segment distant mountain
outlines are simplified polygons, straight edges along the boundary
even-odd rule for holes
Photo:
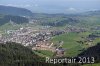
[[[81,15],[91,16],[95,16],[100,15],[100,10],[96,10],[94,11],[90,11],[79,14]]]
[[[24,8],[13,7],[11,6],[6,6],[0,5],[0,14],[12,15],[21,16],[32,16],[33,13],[31,11]]]
[[[100,10],[95,10],[97,11],[92,11],[86,12],[90,14],[100,15]]]

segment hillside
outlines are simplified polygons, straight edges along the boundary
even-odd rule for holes
[[[34,59],[35,60],[33,57],[34,56],[36,56],[31,50],[19,44],[13,43],[7,43],[5,44],[0,44],[0,65],[5,64],[11,64],[18,63],[20,60],[20,62],[31,61]]]
[[[97,44],[97,45],[89,48],[78,55],[80,58],[80,56],[83,57],[94,57],[95,58],[95,62],[100,62],[100,43]]]
[[[38,16],[35,15],[35,19],[37,19],[39,24],[45,26],[47,25],[55,27],[59,27],[60,26],[61,27],[67,25],[77,26],[81,27],[90,28],[97,26],[99,26],[100,24],[100,18],[99,20],[100,16],[100,11],[90,11],[86,12],[77,14],[47,14],[49,15],[45,14],[42,14],[42,17],[41,14],[38,14]]]
[[[17,24],[28,23],[29,22],[28,18],[23,17],[19,16],[6,15],[0,15],[0,25],[3,25],[7,23],[12,22]]]
[[[16,7],[6,6],[0,5],[0,14],[12,15],[21,16],[32,16],[33,13],[31,11],[24,8],[20,8]]]
[[[5,14],[10,15],[15,15],[10,17],[14,18],[16,19],[11,19],[14,21],[17,19],[14,17],[15,16],[27,16],[32,17],[29,19],[36,20],[37,20],[36,23],[43,26],[48,26],[46,25],[56,27],[68,25],[77,26],[81,27],[85,27],[90,28],[92,25],[93,27],[98,25],[99,27],[100,23],[100,18],[99,20],[100,16],[100,11],[99,10],[95,11],[90,11],[82,13],[76,14],[52,14],[38,13],[33,13],[29,10],[22,8],[8,6],[4,6],[0,5],[0,14],[2,14],[7,15]],[[4,21],[0,20],[1,21],[2,21],[2,23],[6,21],[5,20],[7,21],[9,19],[3,19]],[[18,19],[17,20],[21,21],[19,22],[22,23],[22,21]],[[1,23],[0,21],[0,25]],[[23,21],[23,18],[22,19]]]
[[[46,59],[41,57],[40,57],[35,54],[32,50],[28,48],[23,46],[20,44],[8,42],[5,44],[0,43],[0,66],[62,66],[59,64],[48,64],[50,63],[46,64],[44,60]]]

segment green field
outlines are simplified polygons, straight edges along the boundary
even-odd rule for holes
[[[53,52],[45,50],[37,50],[32,52],[34,52],[34,53],[42,57],[52,57],[53,56]]]
[[[64,43],[62,47],[66,49],[66,56],[69,56],[67,57],[71,56],[75,56],[80,52],[78,50],[82,49],[82,48],[79,43],[75,42],[81,40],[80,36],[76,33],[67,33],[69,34],[64,34],[59,36],[55,36],[52,40],[54,43],[58,41],[64,41]]]
[[[81,33],[67,33],[62,35],[56,36],[50,41],[53,41],[56,45],[58,41],[64,41],[64,43],[62,47],[66,49],[65,56],[70,57],[72,57],[77,56],[81,51],[82,53],[82,49],[86,48],[86,50],[89,46],[84,43],[83,44],[76,42],[79,41],[84,41],[85,39],[84,38],[86,38],[89,34],[92,34],[89,32],[85,32]],[[99,42],[100,39],[98,39],[100,38],[96,39],[93,41],[93,45],[94,45],[98,42]],[[83,38],[81,37],[85,37]]]

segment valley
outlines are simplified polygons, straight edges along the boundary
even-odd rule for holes
[[[5,44],[8,42],[12,42],[17,43],[25,47],[28,47],[33,52],[40,57],[48,57],[53,58],[72,57],[76,57],[83,52],[88,50],[88,49],[92,47],[97,46],[98,43],[100,43],[100,11],[86,12],[87,13],[77,14],[72,14],[74,15],[66,14],[48,14],[32,13],[29,11],[25,9],[26,10],[15,8],[14,9],[19,9],[17,10],[25,13],[21,13],[21,16],[19,12],[19,14],[14,14],[17,12],[13,12],[13,13],[8,9],[11,7],[7,7],[9,13],[7,14],[3,14],[8,12],[4,11],[6,12],[2,12],[2,10],[0,10],[0,42],[1,44]],[[12,10],[13,8],[11,6]],[[25,14],[26,12],[28,14]]]

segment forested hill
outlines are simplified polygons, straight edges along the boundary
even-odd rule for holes
[[[46,64],[45,62],[45,58],[37,56],[32,50],[28,48],[21,45],[21,44],[10,42],[8,42],[5,44],[0,43],[0,66],[62,66],[58,64]]]
[[[0,25],[3,25],[10,22],[11,21],[14,23],[18,24],[27,23],[29,22],[29,19],[24,17],[18,16],[6,15],[0,15]]]
[[[21,65],[22,66],[22,64],[24,64],[30,63],[34,61],[37,61],[35,60],[39,57],[33,53],[31,49],[28,48],[23,46],[21,44],[13,43],[9,43],[11,42],[5,44],[1,44],[0,42],[0,66],[1,66],[5,65],[3,66],[9,66],[7,65],[12,64],[10,66],[14,64],[14,65],[19,64],[21,64]],[[18,66],[20,65],[16,65]],[[2,65],[2,64],[3,64],[4,65]]]
[[[81,57],[79,56],[84,57],[94,57],[95,58],[95,62],[100,62],[100,43],[97,44],[97,45],[89,48],[85,51],[79,54],[78,56]]]
[[[33,13],[31,11],[24,8],[20,8],[16,7],[6,6],[0,5],[0,14],[12,15],[21,16],[32,16]]]

